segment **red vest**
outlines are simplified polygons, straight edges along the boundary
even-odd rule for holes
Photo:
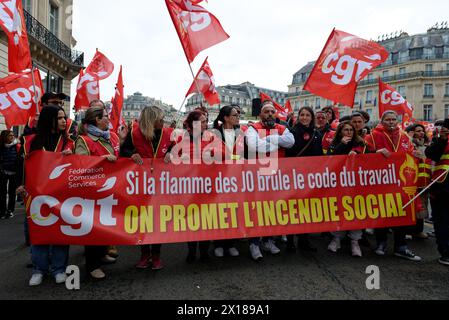
[[[412,142],[407,134],[400,130],[400,136],[396,146],[388,134],[384,131],[377,128],[370,134],[366,137],[366,141],[368,146],[370,150],[375,152],[384,148],[391,152],[405,152],[412,153],[414,149]]]
[[[447,170],[449,170],[449,141],[448,143],[445,150],[443,155],[438,163],[435,164],[433,175],[433,181],[437,180],[438,183],[443,183],[447,180],[448,174]],[[442,178],[438,179],[445,171],[446,173]]]
[[[252,125],[252,126],[258,133],[261,138],[265,138],[269,136],[270,135],[270,131],[275,130],[277,130],[280,136],[284,134],[284,133],[287,129],[286,127],[279,124],[276,124],[274,128],[270,129],[266,128],[261,121],[257,123]],[[285,158],[286,154],[286,153],[285,149],[280,147],[278,151],[278,157],[281,158]],[[264,136],[260,133],[264,131],[265,131],[265,135]]]
[[[170,147],[172,147],[175,143],[171,141],[171,137],[174,130],[170,128],[163,128],[160,140],[158,146],[156,150],[153,149],[153,145],[151,141],[148,141],[142,133],[139,126],[138,122],[134,121],[132,125],[131,131],[131,135],[134,147],[135,147],[138,154],[143,158],[156,158],[163,159],[167,153]]]
[[[90,156],[102,156],[111,155],[111,154],[107,147],[100,141],[95,141],[91,139],[88,135],[84,135],[79,137],[81,139],[85,142],[85,144],[87,147]],[[119,137],[115,133],[111,131],[110,142],[114,150],[114,156],[119,157],[120,145],[120,141]]]
[[[62,138],[62,136],[60,136],[59,140],[55,149],[56,150],[47,150],[43,149],[44,151],[55,152],[62,152],[68,150],[74,150],[74,141],[68,137],[64,147],[63,149],[64,142]],[[30,135],[28,136],[24,136],[23,139],[23,144],[25,157],[29,155],[31,152],[30,153],[32,143],[36,136],[37,135]]]

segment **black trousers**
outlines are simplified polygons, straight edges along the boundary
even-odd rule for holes
[[[142,255],[143,254],[151,254],[160,256],[162,244],[154,244],[152,245],[144,245],[140,246]]]
[[[444,196],[431,197],[432,214],[434,225],[436,239],[439,253],[444,257],[449,257],[449,214],[448,195]]]
[[[189,256],[196,256],[197,250],[198,245],[199,247],[201,257],[202,256],[207,256],[208,254],[209,249],[210,245],[210,241],[203,241],[201,242],[191,242],[187,243],[188,247],[188,252]]]
[[[101,260],[106,255],[108,246],[85,246],[85,251],[86,269],[89,273],[95,270],[100,268],[103,264]]]
[[[10,175],[0,174],[0,216],[4,216],[7,210],[13,212],[14,212],[15,208],[16,200],[16,175]],[[7,196],[8,198],[8,205],[7,202]]]
[[[397,228],[392,228],[394,236],[394,245],[395,249],[397,249],[401,247],[407,246],[406,240],[406,236],[408,229],[408,227],[395,227]],[[388,228],[383,228],[381,229],[376,229],[375,231],[377,243],[379,245],[382,243],[387,243],[388,239]]]

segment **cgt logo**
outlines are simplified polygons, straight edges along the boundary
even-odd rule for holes
[[[41,195],[36,197],[31,201],[30,208],[30,217],[35,224],[42,227],[49,227],[61,222],[60,230],[63,234],[68,236],[79,237],[87,235],[92,231],[96,215],[98,215],[100,224],[107,227],[116,226],[118,221],[113,216],[113,208],[118,205],[118,201],[111,195],[102,199],[98,200],[87,199],[79,197],[73,197],[66,200],[61,203],[57,198],[47,195]],[[56,167],[52,170],[49,176],[50,181],[60,178],[72,164],[67,164]],[[117,181],[117,177],[113,177],[106,180],[101,189],[97,190],[97,194],[113,189]]]
[[[406,103],[407,104],[407,108],[413,111],[413,106],[408,102],[396,91],[389,90],[387,89],[382,92],[381,96],[382,104],[386,104],[386,105],[390,104],[391,106],[395,106],[402,105]]]

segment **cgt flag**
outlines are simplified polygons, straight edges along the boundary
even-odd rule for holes
[[[289,113],[293,112],[292,111],[292,108],[289,100],[284,107],[277,103],[268,95],[262,92],[260,92],[260,97],[263,104],[266,101],[271,101],[277,111],[276,117],[283,121],[286,121],[288,117]]]
[[[388,51],[380,45],[372,41],[368,41],[348,33],[334,29],[329,38],[304,87],[304,89],[317,95],[336,102],[352,107],[354,106],[355,95],[358,83],[379,65],[386,61],[389,55]]]
[[[23,5],[21,0],[0,0],[0,26],[6,34],[8,38],[8,66],[9,72],[18,73],[28,69],[31,70],[32,66],[32,63],[25,21],[23,13]]]
[[[103,80],[107,78],[113,73],[114,69],[114,64],[103,54],[99,51],[97,50],[95,55],[91,62],[85,71],[86,74],[89,74],[94,77],[98,80]]]
[[[7,127],[26,125],[29,119],[35,115],[37,110],[36,101],[40,101],[42,96],[43,88],[39,70],[35,68],[34,73],[34,79],[35,87],[33,84],[33,77],[31,71],[13,74],[0,80],[0,111],[4,117]]]
[[[228,39],[229,35],[225,32],[217,18],[205,9],[197,4],[202,1],[176,0],[165,0],[168,10],[182,44],[184,51],[189,63],[192,63],[197,55],[204,50]]]
[[[80,70],[78,85],[77,86],[77,92],[74,104],[76,113],[77,112],[88,109],[91,101],[100,99],[99,82],[96,78],[89,74],[83,72],[83,69]]]
[[[213,74],[209,64],[206,58],[203,64],[195,78],[195,79],[186,95],[186,97],[194,93],[201,93],[204,97],[209,105],[211,106],[221,103],[220,98],[215,86],[215,82]],[[197,92],[199,88],[200,92]]]
[[[391,86],[382,82],[379,77],[379,115],[382,116],[385,111],[391,110],[396,112],[400,115],[404,115],[406,114],[411,118],[413,114],[414,109],[412,105],[404,99],[400,93],[398,92]]]

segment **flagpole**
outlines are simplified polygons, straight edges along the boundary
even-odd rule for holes
[[[197,89],[198,94],[201,95],[202,99],[201,100],[201,107],[202,105],[202,101],[204,97],[201,91],[200,90],[199,86],[197,82],[197,80],[195,76],[192,68],[191,65],[187,59],[189,67],[189,68],[191,72],[191,74],[194,80],[195,85]]]
[[[188,96],[186,96],[183,101],[177,113],[179,114],[178,118],[176,122],[177,125],[177,127],[182,118],[181,112],[182,106],[183,108],[185,101],[186,103],[187,97]]]
[[[423,190],[416,196],[411,200],[402,208],[403,210],[409,206],[410,205],[425,192],[436,183],[443,177],[449,173],[449,169],[447,170],[437,178]]]
[[[34,70],[34,65],[32,65],[31,73],[32,77],[32,81],[34,93],[34,99],[36,106],[36,114],[37,116],[40,115],[38,102],[37,99],[37,93],[35,81]]]

